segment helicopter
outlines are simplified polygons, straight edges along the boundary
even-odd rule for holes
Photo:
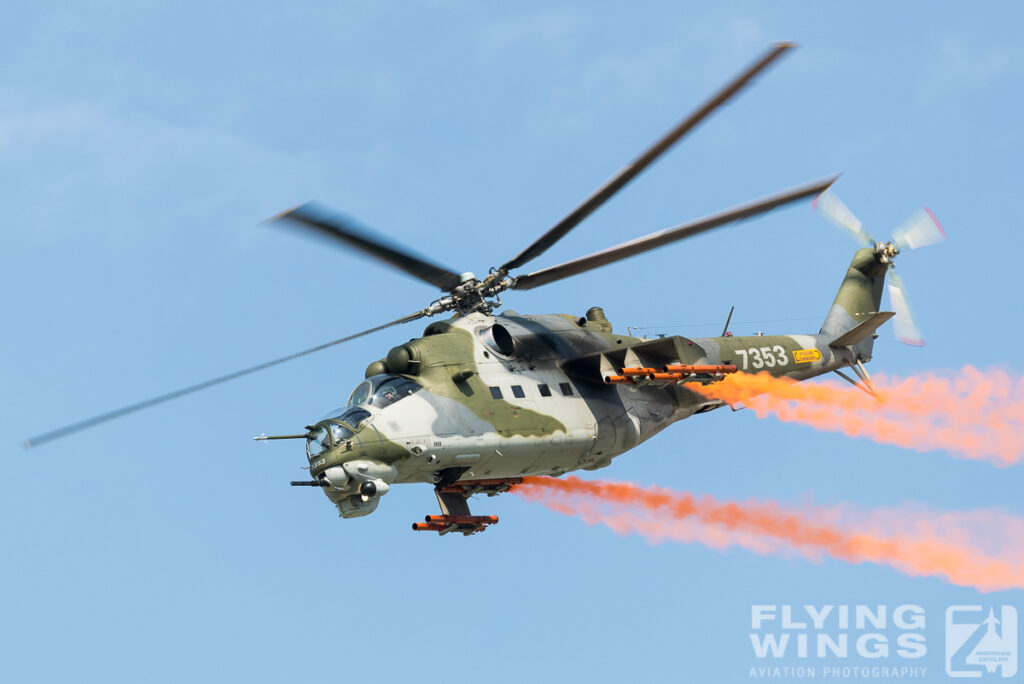
[[[269,222],[299,228],[364,254],[437,288],[443,294],[420,310],[355,334],[140,402],[34,437],[24,444],[33,447],[95,425],[388,328],[443,314],[451,317],[431,322],[419,337],[395,346],[369,366],[343,406],[294,434],[260,435],[256,440],[302,440],[305,444],[310,478],[290,485],[320,489],[344,519],[370,515],[394,484],[423,483],[433,485],[441,513],[412,524],[413,530],[472,535],[498,522],[497,516],[471,514],[468,501],[474,494],[496,495],[510,490],[529,476],[559,476],[575,470],[597,470],[680,420],[726,406],[693,390],[693,383],[709,384],[737,372],[764,372],[801,381],[833,371],[869,393],[874,392],[864,363],[870,361],[877,328],[894,316],[906,335],[918,338],[901,285],[889,290],[895,312],[880,311],[884,282],[900,250],[938,242],[945,234],[932,213],[895,233],[890,242],[875,241],[829,188],[839,176],[830,176],[554,266],[519,275],[516,271],[540,256],[795,45],[779,42],[522,251],[483,276],[452,270],[366,228],[354,220],[311,203],[284,211]],[[583,314],[521,314],[500,306],[503,292],[538,288],[811,197],[824,214],[868,244],[856,252],[818,334],[735,336],[730,333],[731,310],[721,336],[704,338],[676,336],[647,339],[617,332],[598,305]]]

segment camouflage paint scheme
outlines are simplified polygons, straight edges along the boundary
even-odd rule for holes
[[[496,316],[475,312],[430,324],[423,335],[391,350],[387,357],[368,366],[368,396],[360,397],[358,387],[349,404],[366,410],[361,420],[325,419],[310,430],[344,424],[355,433],[349,440],[331,440],[320,454],[311,437],[307,444],[311,474],[345,518],[372,513],[389,484],[419,482],[432,484],[538,475],[558,476],[577,469],[596,470],[681,419],[723,406],[675,383],[605,384],[604,376],[627,366],[659,367],[669,364],[735,364],[740,371],[769,373],[804,380],[871,358],[874,331],[852,345],[835,348],[835,340],[878,312],[886,268],[870,247],[855,255],[819,334],[692,338],[676,336],[651,340],[616,334],[597,306],[579,318],[568,315],[521,315],[509,309]],[[371,393],[379,386],[403,382],[397,378],[414,381],[421,389],[405,392],[390,404]],[[370,480],[377,484],[376,496],[360,496],[359,485]]]

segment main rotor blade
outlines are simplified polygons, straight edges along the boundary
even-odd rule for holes
[[[543,253],[644,170],[717,108],[725,103],[782,54],[796,46],[792,43],[777,43],[768,52],[660,139],[636,159],[609,179],[557,224],[517,256],[501,267],[507,272],[522,266]]]
[[[413,321],[425,316],[425,312],[418,312],[382,325],[292,354],[161,395],[108,412],[56,429],[40,434],[25,441],[23,446],[28,449],[117,418],[244,376],[369,334],[393,326]]]
[[[711,215],[686,224],[654,233],[595,253],[584,257],[519,277],[515,281],[512,289],[530,289],[609,264],[730,223],[753,217],[794,201],[818,194],[835,182],[839,175],[801,186]]]
[[[287,219],[312,230],[319,234],[342,242],[445,291],[450,291],[460,283],[460,276],[451,270],[430,262],[407,249],[393,243],[388,245],[382,236],[373,235],[370,231],[360,226],[352,219],[339,214],[330,215],[312,203],[306,203],[277,215],[268,221],[272,222]]]

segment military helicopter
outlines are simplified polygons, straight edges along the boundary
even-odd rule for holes
[[[600,307],[591,307],[585,315],[497,313],[503,292],[543,286],[803,199],[822,196],[838,176],[825,178],[554,266],[523,274],[514,273],[552,246],[794,45],[778,43],[516,256],[480,277],[470,272],[458,273],[364,228],[353,220],[308,203],[284,212],[270,221],[300,228],[361,252],[438,288],[443,294],[424,308],[387,323],[311,348],[116,410],[31,438],[25,446],[38,444],[387,328],[450,312],[450,318],[429,323],[422,336],[396,346],[366,367],[365,376],[342,407],[294,434],[259,436],[257,440],[304,440],[310,479],[290,484],[320,488],[345,519],[371,514],[394,484],[425,483],[433,485],[442,513],[413,524],[413,530],[472,535],[499,521],[496,516],[471,515],[467,499],[477,493],[493,495],[510,490],[526,476],[559,476],[572,470],[596,470],[680,420],[724,406],[688,388],[689,383],[713,383],[734,372],[761,371],[802,380],[835,371],[869,393],[872,386],[863,362],[870,361],[876,329],[895,314],[880,311],[882,286],[901,245],[913,248],[914,239],[876,244],[857,250],[819,333],[742,337],[729,333],[731,313],[721,336],[708,338],[665,337],[651,340],[616,332]],[[838,199],[824,194],[823,211],[849,229],[856,220]],[[893,295],[894,304],[903,305],[905,297]],[[840,372],[852,367],[857,379]]]

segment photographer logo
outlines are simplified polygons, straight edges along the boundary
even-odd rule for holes
[[[1013,606],[958,605],[949,607],[946,612],[946,673],[951,677],[990,678],[1011,678],[1017,673],[1018,626],[1018,614]]]

